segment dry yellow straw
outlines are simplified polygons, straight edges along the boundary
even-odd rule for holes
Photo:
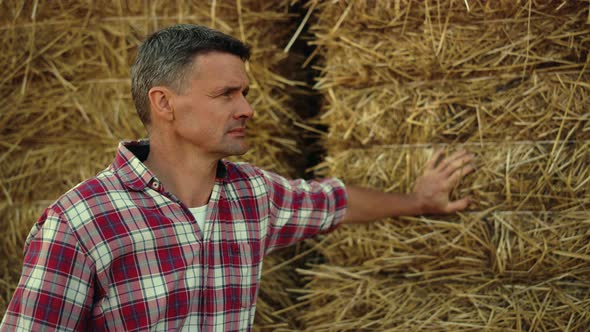
[[[316,17],[312,26],[321,74],[314,87],[325,97],[323,112],[317,122],[330,128],[323,138],[327,153],[326,161],[314,168],[320,175],[340,177],[343,181],[388,191],[409,192],[433,150],[445,146],[448,152],[465,147],[476,155],[477,171],[463,180],[452,193],[453,199],[469,194],[476,202],[465,212],[448,217],[430,216],[385,220],[366,227],[344,227],[313,244],[326,263],[299,270],[309,283],[302,289],[292,290],[303,301],[296,308],[307,308],[303,315],[308,331],[586,331],[590,325],[588,289],[590,282],[590,212],[590,153],[589,85],[587,68],[588,4],[579,2],[483,2],[442,0],[419,1],[364,1],[319,2],[314,11]]]

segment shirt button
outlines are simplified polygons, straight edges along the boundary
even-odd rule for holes
[[[159,181],[154,181],[152,186],[154,189],[158,189],[160,186],[160,185]]]

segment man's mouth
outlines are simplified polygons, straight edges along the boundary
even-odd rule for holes
[[[244,127],[238,127],[240,128],[235,128],[228,131],[228,134],[231,134],[235,136],[245,136],[246,134],[246,128]]]

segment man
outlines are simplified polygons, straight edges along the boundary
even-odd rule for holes
[[[214,331],[250,330],[253,322],[263,256],[274,249],[334,228],[341,223],[360,223],[391,216],[454,212],[468,207],[468,198],[449,202],[450,190],[462,176],[472,171],[472,156],[466,152],[459,152],[441,160],[443,151],[436,153],[417,182],[413,194],[389,194],[342,184],[337,178],[316,182],[290,181],[250,165],[223,161],[224,157],[247,152],[247,122],[254,114],[246,98],[249,87],[245,64],[249,57],[249,48],[234,38],[202,26],[178,25],[156,32],[141,45],[132,72],[132,93],[139,116],[148,129],[149,141],[120,143],[115,161],[103,172],[73,188],[48,207],[27,238],[22,276],[2,323],[0,330],[92,330],[107,331],[161,330]]]

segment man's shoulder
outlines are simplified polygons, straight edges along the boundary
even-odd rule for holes
[[[96,175],[81,182],[59,197],[49,208],[54,210],[65,217],[69,222],[84,222],[85,219],[92,219],[93,211],[97,209],[114,195],[117,193],[126,191],[125,187],[111,168],[107,168]]]
[[[55,227],[55,222],[60,222],[66,224],[68,228],[75,236],[78,240],[78,243],[87,250],[86,245],[89,241],[83,241],[80,230],[93,223],[99,217],[109,212],[109,206],[111,201],[116,198],[118,193],[124,191],[124,186],[111,169],[107,168],[96,175],[81,182],[63,194],[47,207],[40,218],[37,221],[28,237],[27,242],[37,235],[39,231],[47,226],[50,219],[50,227]]]

